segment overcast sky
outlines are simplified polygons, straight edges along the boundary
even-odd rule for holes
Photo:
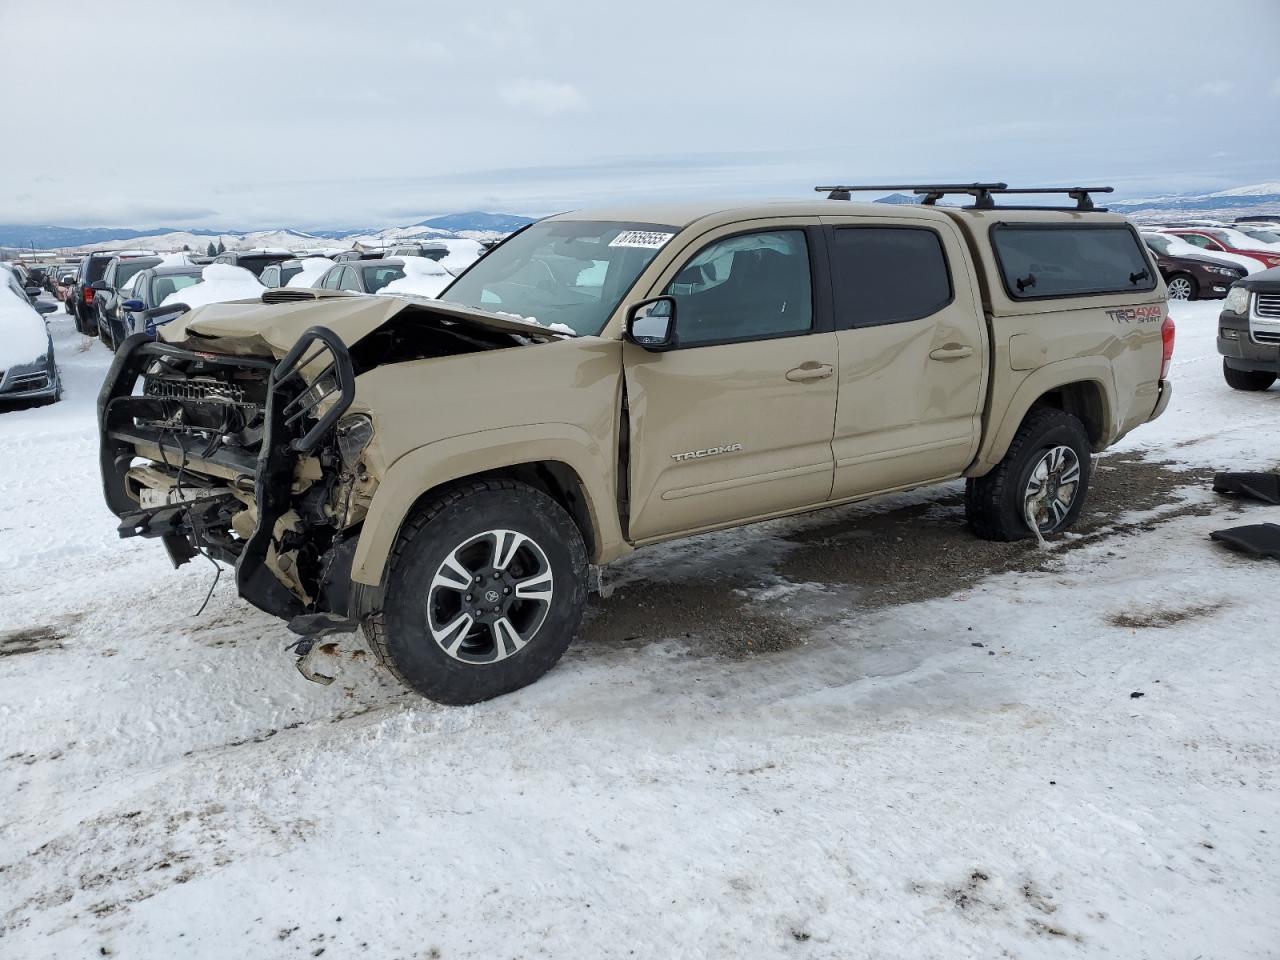
[[[997,178],[1022,183],[1103,181],[1128,197],[1280,180],[1280,0],[1157,0],[812,2],[547,0],[519,5],[496,2],[206,2],[24,2],[0,0],[0,78],[9,106],[0,159],[0,222],[128,226],[369,226],[412,222],[434,213],[478,209],[540,214],[617,198],[799,196],[823,182]]]

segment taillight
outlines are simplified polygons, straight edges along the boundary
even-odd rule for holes
[[[83,300],[86,305],[93,303],[95,291],[91,287],[85,286],[83,289]]]
[[[1166,315],[1162,323],[1161,331],[1163,350],[1160,377],[1161,381],[1167,379],[1169,374],[1174,350],[1176,331],[1175,323],[1170,315]]]

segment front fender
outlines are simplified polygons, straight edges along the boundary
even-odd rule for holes
[[[539,423],[484,431],[440,440],[418,447],[396,460],[386,471],[375,492],[358,541],[353,562],[352,579],[369,587],[381,584],[387,559],[408,513],[424,494],[452,481],[482,473],[537,462],[559,462],[573,470],[579,478],[595,533],[597,563],[618,557],[628,549],[620,531],[612,479],[616,471],[615,450],[602,447],[583,428],[565,423]]]
[[[1115,400],[1114,374],[1111,364],[1103,357],[1082,357],[1052,362],[1036,369],[1022,381],[1008,400],[1002,404],[998,396],[993,398],[992,416],[988,422],[986,434],[974,464],[967,472],[966,476],[981,476],[993,469],[1005,456],[1019,427],[1034,404],[1048,392],[1070,384],[1088,382],[1096,384],[1101,395],[1103,434],[1097,446],[1103,448],[1113,443],[1120,433]],[[996,419],[1000,409],[1004,414]]]

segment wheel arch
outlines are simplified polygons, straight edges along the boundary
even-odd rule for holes
[[[372,587],[381,584],[388,556],[408,515],[424,500],[458,484],[481,479],[500,477],[522,481],[552,497],[568,511],[581,533],[592,562],[604,562],[627,552],[613,504],[611,451],[602,451],[582,429],[566,424],[539,424],[532,428],[508,428],[485,432],[483,438],[472,436],[446,439],[419,447],[395,461],[380,482],[359,535],[352,566],[352,580]]]
[[[1083,423],[1093,451],[1098,452],[1113,444],[1121,432],[1116,417],[1113,376],[1107,360],[1083,358],[1046,365],[1036,370],[1018,387],[999,421],[991,420],[975,463],[965,475],[980,476],[988,472],[1004,458],[1018,429],[1031,411],[1043,407],[1056,408],[1077,417]]]

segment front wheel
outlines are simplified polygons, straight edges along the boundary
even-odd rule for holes
[[[375,654],[403,683],[429,699],[446,704],[472,704],[518,689],[538,679],[559,660],[577,630],[587,596],[587,555],[581,534],[569,514],[553,498],[525,484],[507,480],[487,480],[455,488],[418,507],[405,524],[390,557],[384,607],[365,621],[365,633]]]
[[[1086,499],[1091,470],[1091,453],[1088,435],[1079,419],[1053,407],[1031,410],[1019,428],[1005,456],[993,471],[982,477],[969,479],[966,488],[966,512],[969,528],[983,540],[1011,541],[1034,536],[1033,524],[1041,536],[1066,530],[1076,521]]]
[[[1224,377],[1227,384],[1234,389],[1242,391],[1255,392],[1268,390],[1277,380],[1277,374],[1264,371],[1253,371],[1233,369],[1224,359],[1223,366]]]
[[[1193,277],[1185,274],[1176,274],[1167,280],[1168,300],[1188,301],[1195,299],[1197,295],[1197,284]]]

